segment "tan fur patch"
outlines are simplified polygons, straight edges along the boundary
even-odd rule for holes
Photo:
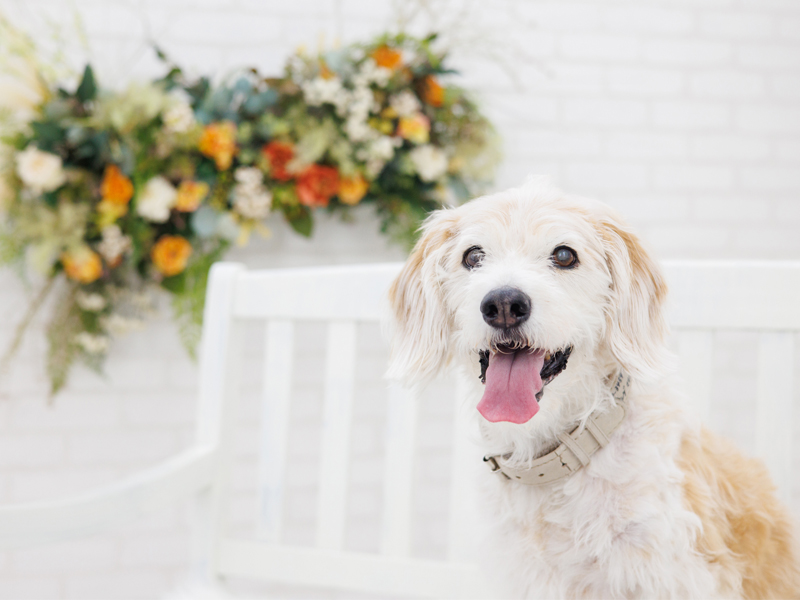
[[[775,488],[763,463],[759,460],[745,458],[729,443],[704,429],[699,436],[691,434],[683,440],[678,464],[685,474],[683,485],[685,504],[702,520],[702,531],[697,541],[697,548],[715,572],[723,594],[741,595],[747,599],[782,598],[800,598],[800,566],[792,544],[793,523],[775,495]]]
[[[409,296],[417,293],[417,288],[421,285],[420,278],[420,273],[424,260],[429,253],[439,248],[455,235],[451,228],[435,228],[426,232],[424,236],[417,242],[410,256],[403,267],[401,272],[391,285],[388,293],[390,302],[395,312],[396,318],[400,321],[407,319],[411,316],[411,304]]]

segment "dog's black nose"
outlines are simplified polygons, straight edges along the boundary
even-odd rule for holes
[[[491,291],[484,298],[481,303],[480,309],[486,322],[493,327],[500,329],[508,329],[521,325],[529,318],[531,311],[531,301],[528,295],[516,288],[508,287],[503,287]]]

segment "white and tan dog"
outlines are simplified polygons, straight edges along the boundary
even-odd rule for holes
[[[492,554],[499,569],[494,579],[511,583],[516,597],[546,598],[800,598],[800,574],[789,519],[761,462],[744,458],[732,446],[702,429],[684,413],[671,386],[662,307],[667,290],[661,271],[629,228],[610,208],[598,202],[566,196],[543,180],[533,180],[525,186],[472,201],[458,208],[438,211],[424,225],[423,235],[390,292],[394,316],[390,377],[412,384],[424,383],[455,362],[476,386],[470,399],[477,407],[485,451],[499,473],[486,472],[488,503],[482,514],[494,520],[500,549]]]

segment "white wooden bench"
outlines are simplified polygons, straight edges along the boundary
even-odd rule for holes
[[[0,508],[0,548],[11,548],[90,535],[188,498],[194,498],[193,572],[209,580],[230,577],[402,596],[477,598],[490,596],[483,572],[470,558],[472,494],[468,472],[479,460],[466,435],[468,419],[456,412],[447,559],[435,561],[411,555],[413,456],[417,422],[416,405],[403,390],[389,391],[385,444],[384,495],[380,553],[353,553],[344,550],[350,439],[353,402],[357,323],[379,321],[385,292],[401,265],[391,264],[250,272],[238,264],[220,263],[213,267],[208,291],[201,354],[197,431],[194,447],[162,464],[111,486],[76,498]],[[707,416],[711,398],[714,337],[717,330],[745,330],[758,332],[758,382],[756,430],[756,452],[766,459],[784,498],[790,500],[792,489],[792,421],[793,338],[800,329],[800,263],[726,262],[667,262],[665,266],[671,289],[671,322],[678,335],[681,370],[697,408]],[[323,430],[315,546],[288,546],[282,534],[291,394],[294,322],[309,319],[327,322],[327,361],[325,369]],[[263,323],[266,345],[258,476],[258,507],[255,534],[245,539],[231,536],[223,519],[229,498],[233,432],[242,328],[252,327],[253,318]]]

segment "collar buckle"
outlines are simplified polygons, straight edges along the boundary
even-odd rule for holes
[[[495,473],[501,471],[501,467],[496,460],[496,457],[492,456],[485,456],[482,461],[486,462],[490,466],[491,472]]]

